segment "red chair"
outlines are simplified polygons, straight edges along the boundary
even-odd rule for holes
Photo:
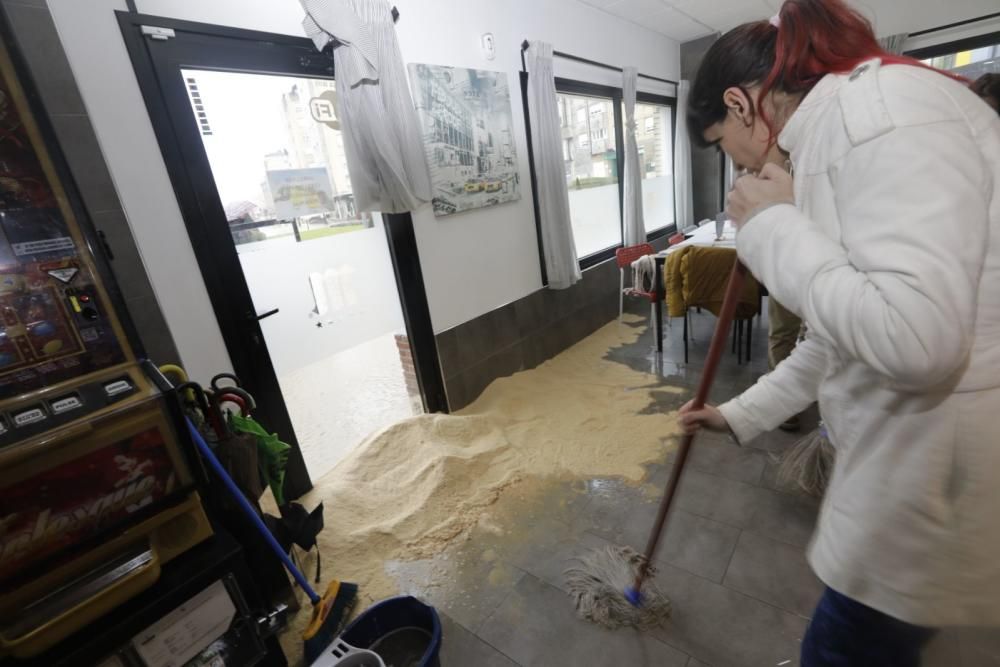
[[[620,273],[619,314],[619,321],[623,317],[623,300],[625,295],[641,297],[649,300],[651,305],[651,320],[655,318],[655,307],[656,295],[655,291],[643,291],[634,286],[625,288],[625,274],[627,269],[631,270],[632,263],[641,257],[655,254],[655,249],[647,243],[616,249],[616,260]]]

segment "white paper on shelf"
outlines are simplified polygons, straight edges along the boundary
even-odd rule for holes
[[[201,652],[228,630],[236,613],[236,608],[223,583],[220,579],[196,595],[133,638],[133,646],[147,667],[181,667]]]

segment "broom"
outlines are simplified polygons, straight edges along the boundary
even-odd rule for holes
[[[797,488],[810,496],[822,498],[832,473],[835,456],[835,449],[828,437],[827,427],[821,421],[816,430],[800,440],[787,452],[782,456],[776,476],[780,486]]]
[[[212,451],[194,425],[187,419],[188,429],[197,448],[209,465],[218,475],[234,499],[309,598],[313,606],[312,618],[302,636],[306,663],[311,664],[334,640],[357,599],[357,584],[331,581],[323,595],[318,595],[282,548]]]
[[[628,625],[642,629],[658,625],[669,615],[670,605],[663,593],[647,578],[656,573],[652,564],[670,507],[695,436],[690,434],[683,437],[643,555],[628,547],[611,547],[598,551],[578,560],[578,565],[565,571],[567,587],[575,601],[578,616],[610,628]],[[707,400],[721,356],[727,343],[728,335],[747,274],[747,269],[737,259],[731,273],[700,381],[692,405],[693,410],[701,409]]]

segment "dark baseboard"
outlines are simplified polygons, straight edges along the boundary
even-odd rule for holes
[[[439,334],[436,339],[450,410],[454,412],[470,404],[496,379],[533,368],[554,357],[616,318],[618,314],[619,271],[613,258],[584,271],[582,280],[566,290],[542,289]],[[665,246],[665,240],[660,239],[654,246]]]

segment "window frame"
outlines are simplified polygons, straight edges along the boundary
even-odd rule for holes
[[[608,99],[612,101],[616,157],[617,180],[619,199],[619,241],[614,245],[578,258],[580,269],[584,270],[613,258],[617,250],[624,246],[624,170],[625,154],[623,103],[623,92],[621,88],[561,77],[555,77],[556,93]],[[527,102],[527,75],[522,72],[521,78],[525,125],[527,137],[536,225],[543,284],[547,284],[542,235],[539,223],[536,180],[533,159],[533,149],[531,145],[530,120]],[[671,162],[674,158],[676,142],[676,97],[637,91],[636,102],[669,107],[671,111]],[[674,223],[647,233],[646,240],[650,242],[667,236],[676,230],[676,199],[674,205]]]
[[[995,31],[961,39],[906,51],[904,55],[920,60],[943,56],[963,51],[986,47],[1000,43],[1000,31]]]
[[[564,94],[607,99],[611,100],[613,112],[612,116],[616,146],[616,173],[618,189],[620,222],[619,227],[619,240],[617,244],[582,257],[578,257],[581,270],[590,267],[614,257],[616,251],[623,244],[623,224],[621,220],[622,205],[624,193],[623,184],[623,167],[622,158],[623,128],[621,115],[622,90],[613,87],[556,77],[555,84],[557,94]],[[588,143],[592,143],[592,138],[588,136]]]
[[[671,111],[671,128],[670,132],[671,140],[671,175],[674,176],[673,167],[675,159],[677,112],[676,98],[667,96],[641,92],[637,92],[636,103],[669,107]],[[674,222],[647,233],[647,242],[662,238],[677,231],[677,205],[676,195],[673,202],[674,208]]]

